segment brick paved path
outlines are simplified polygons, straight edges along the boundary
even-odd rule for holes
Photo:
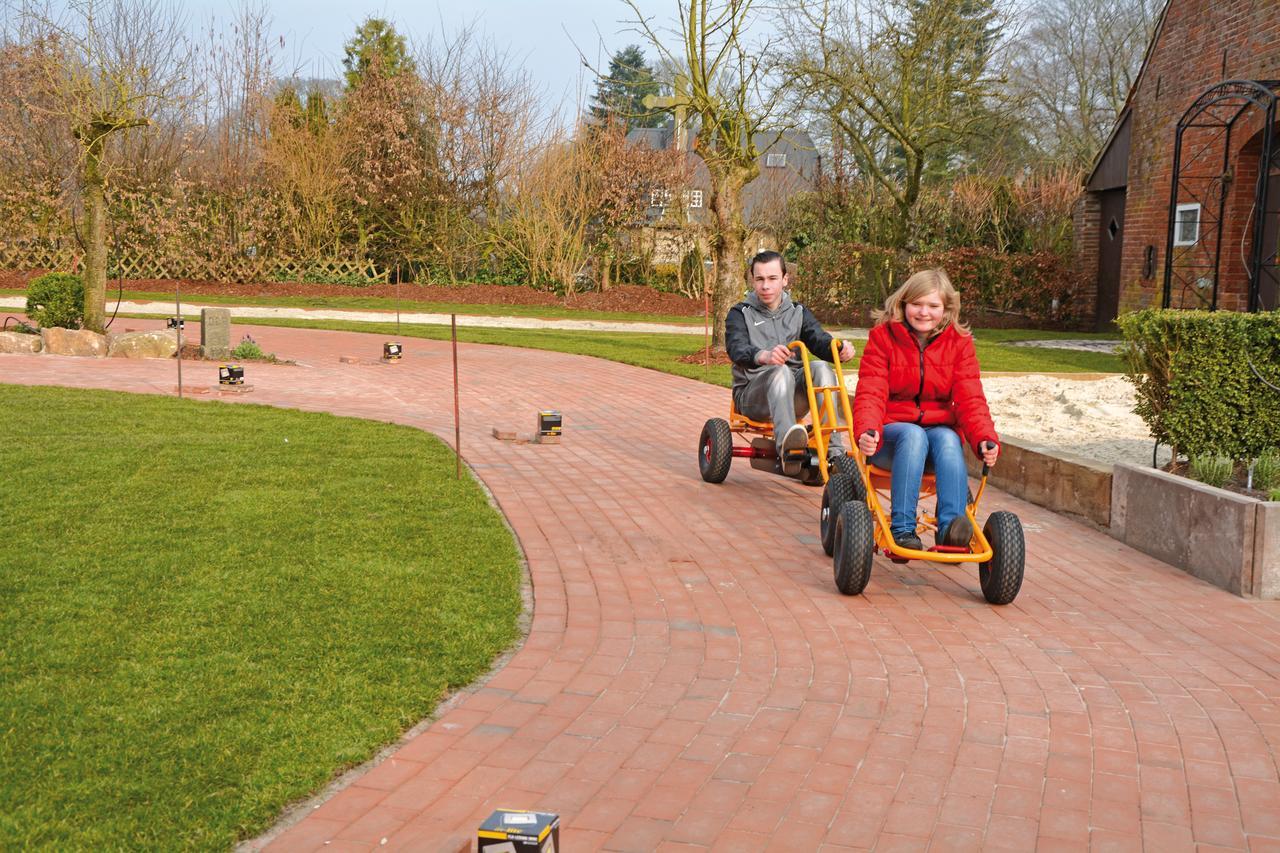
[[[726,391],[675,377],[561,354],[462,345],[463,453],[492,491],[528,555],[535,604],[530,635],[507,664],[394,754],[270,841],[280,850],[451,849],[496,806],[540,808],[563,815],[562,847],[572,850],[1061,849],[1280,849],[1280,605],[1239,600],[1119,544],[1091,529],[995,492],[984,505],[1016,510],[1027,528],[1028,578],[1016,603],[1001,609],[983,603],[974,568],[938,569],[876,561],[868,592],[852,599],[837,594],[816,538],[817,491],[741,466],[719,487],[700,482],[693,452],[701,422],[727,408]],[[377,357],[380,337],[255,327],[263,348],[301,361],[305,367],[249,366],[250,401],[404,422],[453,438],[448,345],[408,340],[406,361],[396,366],[338,364],[342,353]],[[0,380],[166,392],[173,388],[173,363],[0,356]],[[494,424],[528,430],[541,406],[563,410],[567,435],[561,447],[499,443],[488,435]],[[213,368],[187,362],[187,383],[212,385]]]

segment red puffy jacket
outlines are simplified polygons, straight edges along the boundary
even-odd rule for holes
[[[883,425],[890,422],[910,422],[924,426],[947,425],[956,429],[962,439],[980,455],[979,444],[984,441],[999,442],[980,380],[980,371],[972,336],[959,332],[953,324],[920,347],[913,332],[901,322],[892,321],[877,325],[871,330],[860,362],[858,383],[853,404],[854,433],[859,436],[870,430],[878,431],[883,442]]]

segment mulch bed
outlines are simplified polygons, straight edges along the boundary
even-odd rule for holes
[[[159,279],[128,279],[123,282],[123,290],[171,293],[179,286],[184,296],[216,295],[228,297],[241,296],[335,296],[388,298],[411,302],[446,302],[489,305],[555,306],[575,310],[644,313],[684,316],[701,316],[704,310],[702,300],[658,291],[646,286],[617,285],[604,292],[592,292],[563,297],[526,286],[469,284],[454,286],[414,284],[359,286],[286,282],[236,283]],[[42,271],[25,272],[3,271],[0,275],[0,288],[12,289],[23,288]],[[108,294],[120,287],[116,280],[109,280]]]
[[[712,350],[708,359],[707,351],[705,347],[693,353],[685,356],[679,357],[677,361],[687,364],[729,365],[733,363],[724,350]]]

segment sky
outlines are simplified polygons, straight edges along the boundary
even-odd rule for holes
[[[398,31],[416,41],[451,34],[470,24],[525,66],[549,107],[572,107],[594,91],[594,78],[584,66],[579,51],[602,70],[607,67],[609,54],[629,44],[644,42],[625,22],[635,16],[622,0],[473,0],[468,3],[437,3],[430,0],[383,0],[379,2],[339,0],[263,0],[273,20],[272,37],[283,39],[286,64],[299,66],[300,77],[340,78],[344,45],[361,21],[370,16],[391,20]],[[181,5],[194,24],[213,17],[224,22],[232,16],[232,0],[188,0]],[[664,25],[673,23],[678,12],[678,0],[638,0],[638,7]],[[652,46],[644,51],[651,61],[655,58]]]

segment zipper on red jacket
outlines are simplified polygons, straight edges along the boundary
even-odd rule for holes
[[[922,398],[923,394],[925,379],[925,359],[924,355],[926,347],[940,336],[935,335],[922,343],[912,333],[912,338],[915,342],[918,349],[919,355],[920,382],[917,394],[915,398],[915,403],[918,411],[917,424],[922,424],[923,420]]]

